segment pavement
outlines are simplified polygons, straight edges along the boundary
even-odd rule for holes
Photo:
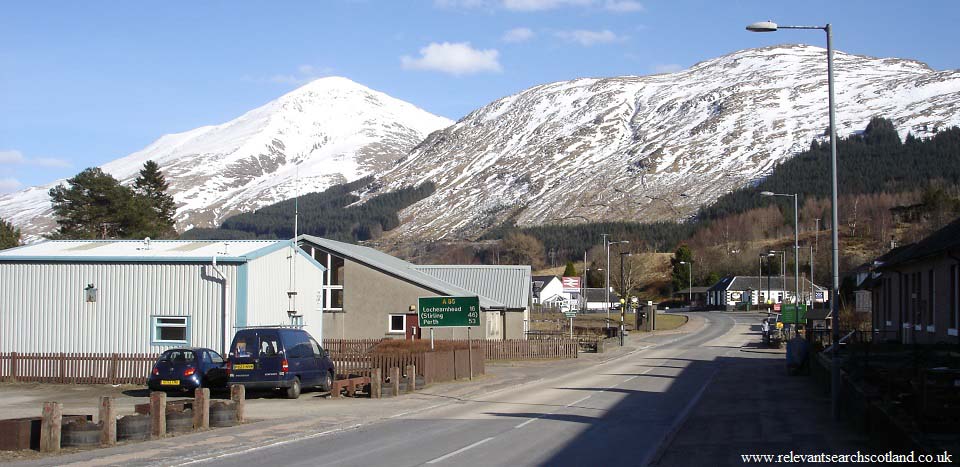
[[[785,349],[768,349],[755,345],[760,340],[758,326],[750,332],[756,335],[756,340],[737,350],[735,357],[723,362],[711,384],[667,445],[663,446],[653,465],[670,466],[710,465],[714,466],[741,465],[745,463],[742,455],[759,454],[849,454],[874,452],[867,437],[832,420],[829,393],[805,376],[789,376],[785,368]],[[752,462],[766,465],[772,462]]]

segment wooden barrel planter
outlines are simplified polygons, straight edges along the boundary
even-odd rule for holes
[[[74,420],[62,425],[61,432],[61,447],[89,447],[98,446],[100,443],[101,425],[89,422],[83,418]]]
[[[236,408],[233,403],[222,402],[218,402],[211,403],[209,411],[209,422],[211,427],[228,427],[237,425]]]
[[[144,415],[129,415],[119,419],[117,423],[117,440],[146,440],[151,438],[151,417]]]
[[[193,411],[190,409],[182,411],[174,411],[166,413],[166,433],[184,433],[193,431]]]

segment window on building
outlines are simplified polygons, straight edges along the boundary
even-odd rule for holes
[[[401,314],[392,314],[388,316],[389,322],[388,324],[390,333],[401,333],[405,332],[405,315]]]
[[[323,291],[321,299],[323,310],[329,312],[338,312],[343,311],[343,288],[345,281],[345,260],[339,256],[332,255],[320,250],[314,250],[314,257],[320,264],[327,268],[324,277]]]
[[[958,277],[958,265],[952,265],[950,269],[949,301],[950,303],[949,312],[951,329],[957,329],[958,325],[958,311],[960,311],[960,303],[957,302],[960,295],[960,277]]]
[[[188,344],[189,317],[183,316],[152,316],[152,340],[154,344]]]
[[[927,326],[935,326],[935,318],[934,314],[935,302],[935,279],[934,270],[928,270],[927,299],[927,318],[926,322]]]

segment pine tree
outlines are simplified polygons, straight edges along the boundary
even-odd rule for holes
[[[0,218],[0,250],[19,246],[21,241],[21,231],[10,223]]]
[[[153,214],[152,219],[145,220],[148,224],[152,224],[151,228],[147,229],[153,232],[155,237],[162,238],[172,238],[176,237],[173,218],[176,212],[176,206],[172,197],[167,192],[169,185],[156,162],[149,160],[145,163],[133,185],[135,193],[144,198]]]
[[[692,253],[690,249],[686,244],[682,244],[677,249],[671,261],[672,271],[672,285],[674,291],[680,290],[686,287],[690,287],[690,268],[692,268]]]
[[[52,188],[49,192],[54,213],[57,218],[58,229],[50,238],[69,239],[102,239],[123,237],[123,227],[119,218],[132,196],[131,190],[120,185],[118,181],[110,175],[105,173],[99,168],[88,168],[66,181],[69,187],[62,185]]]
[[[578,276],[577,272],[574,265],[572,261],[568,261],[564,270],[563,275],[565,277],[574,277]]]

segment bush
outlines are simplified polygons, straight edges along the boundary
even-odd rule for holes
[[[431,351],[429,339],[408,340],[386,339],[371,349],[371,353],[418,353]],[[441,340],[434,340],[434,351],[467,350],[467,342]]]

